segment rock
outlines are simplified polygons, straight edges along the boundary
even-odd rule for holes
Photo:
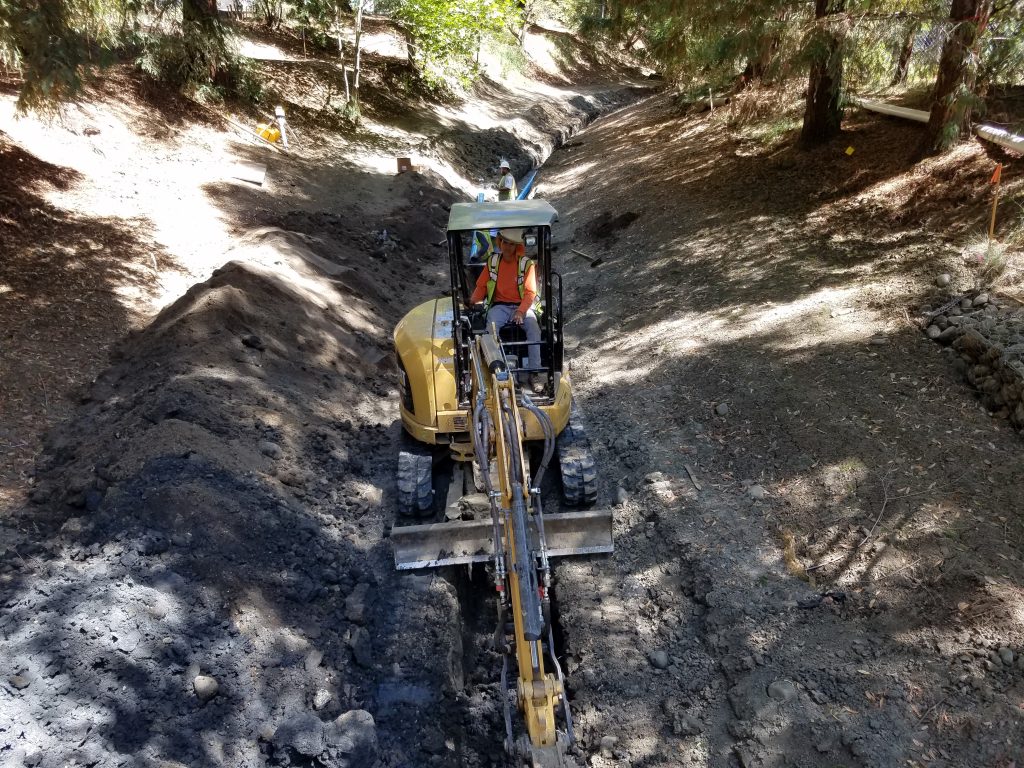
[[[944,273],[938,275],[935,280],[936,285],[939,287],[945,287],[949,285],[951,281],[951,277],[948,273]]]
[[[655,471],[648,474],[644,477],[644,483],[651,485],[663,481],[665,478],[663,473],[659,471]]]
[[[266,456],[274,460],[280,460],[283,456],[283,449],[276,443],[269,441],[261,441],[258,446],[261,453]]]
[[[342,757],[339,768],[360,768],[373,765],[377,759],[378,745],[375,722],[371,714],[364,710],[351,710],[338,717],[324,729],[324,738],[328,752],[335,752]]]
[[[747,495],[756,500],[762,500],[768,497],[768,492],[763,487],[758,484],[755,484],[748,487],[746,491]]]
[[[201,701],[205,702],[215,697],[219,691],[219,684],[215,678],[205,675],[197,675],[193,680],[193,687],[196,695]]]
[[[673,720],[673,734],[681,736],[696,736],[703,732],[703,725],[697,718],[687,713],[681,713]]]
[[[873,345],[877,345],[879,346],[888,344],[889,340],[888,337],[881,333],[877,333],[871,337],[870,342]]]
[[[1010,667],[1014,662],[1015,656],[1014,652],[1010,648],[1003,646],[998,649],[998,654],[1003,664]]]
[[[317,649],[313,649],[308,652],[304,661],[304,669],[308,672],[312,672],[319,667],[323,659],[323,653]]]
[[[972,303],[972,306],[977,307],[983,306],[989,302],[989,295],[986,293],[982,293],[975,297]]]
[[[241,337],[241,342],[246,347],[258,350],[263,350],[267,347],[259,335],[249,334]]]
[[[718,416],[723,417],[729,414],[729,406],[725,403],[719,403],[715,408],[715,412]]]
[[[308,757],[318,757],[326,750],[327,744],[325,737],[325,725],[316,715],[308,712],[292,716],[278,726],[271,739],[272,744],[279,750],[289,748],[301,755]]]
[[[601,738],[599,748],[603,757],[613,757],[613,751],[618,742],[618,737],[607,735]]]
[[[363,668],[369,669],[373,667],[373,648],[369,633],[364,627],[357,627],[351,634],[349,641],[349,645],[356,663]]]
[[[314,695],[313,702],[314,709],[318,711],[326,707],[332,698],[332,694],[325,689],[317,689]]]
[[[621,486],[617,486],[616,490],[615,501],[615,506],[622,507],[627,503],[628,499],[628,493],[625,488]]]
[[[973,300],[970,298],[964,298],[960,303],[960,308],[963,310],[968,310],[972,308],[973,304]]]
[[[31,679],[29,676],[22,674],[17,674],[8,679],[11,686],[18,690],[23,690],[31,684]]]
[[[928,337],[933,340],[938,338],[942,331],[938,326],[933,324],[927,327],[926,333]]]
[[[782,702],[788,702],[797,697],[797,690],[795,685],[792,681],[785,679],[781,679],[775,681],[768,686],[767,691],[769,697],[774,700]]]
[[[367,602],[367,596],[369,591],[370,585],[366,583],[361,583],[356,586],[346,599],[345,603],[346,619],[357,624],[365,624],[366,620]]]
[[[659,649],[651,652],[648,655],[649,662],[657,669],[667,669],[670,663],[669,654],[664,650]]]
[[[951,325],[940,333],[935,339],[937,342],[948,345],[958,338],[964,331],[957,325]]]

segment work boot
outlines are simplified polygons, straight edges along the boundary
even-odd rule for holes
[[[546,377],[542,374],[532,374],[530,378],[530,388],[534,394],[543,394],[546,387]]]

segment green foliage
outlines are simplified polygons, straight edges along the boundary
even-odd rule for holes
[[[201,101],[212,102],[221,101],[225,96],[232,95],[247,101],[257,102],[261,95],[259,81],[248,60],[236,55],[232,39],[221,25],[210,26],[194,22],[186,22],[176,31],[152,36],[145,43],[143,52],[137,61],[139,68],[156,79],[191,92]]]
[[[62,3],[43,0],[0,0],[0,59],[7,67],[20,69],[25,77],[19,98],[19,109],[45,109],[73,96],[81,89],[83,74],[82,64],[86,59],[85,41],[70,25],[66,6]]]
[[[515,17],[515,0],[400,0],[393,6],[393,16],[404,26],[416,66],[428,82],[457,81],[466,84],[477,72],[477,55],[481,47],[497,40],[510,40]]]

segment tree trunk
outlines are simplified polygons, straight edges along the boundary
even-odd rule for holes
[[[908,29],[904,37],[902,44],[898,50],[897,55],[897,62],[893,79],[892,85],[901,85],[905,83],[908,77],[910,61],[913,53],[913,43],[920,26],[920,22],[914,22]]]
[[[205,26],[210,25],[216,25],[218,21],[216,0],[183,0],[182,7],[182,16],[184,22],[194,22]]]
[[[972,105],[976,55],[974,49],[991,13],[992,0],[952,0],[950,15],[951,30],[943,45],[935,88],[933,94],[928,124],[919,152],[922,156],[940,153],[951,146],[969,130]]]
[[[827,142],[840,132],[842,113],[840,105],[840,95],[842,83],[842,54],[843,32],[834,25],[830,25],[828,17],[842,13],[845,9],[846,0],[815,0],[815,15],[819,28],[812,43],[816,48],[810,71],[800,143],[804,148]]]
[[[355,13],[354,28],[354,65],[353,98],[354,104],[358,109],[359,103],[359,89],[361,69],[361,47],[362,25],[363,11],[365,0],[359,0]]]

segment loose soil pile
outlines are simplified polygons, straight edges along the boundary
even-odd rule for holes
[[[230,255],[237,258],[162,313],[152,325],[116,350],[121,361],[103,373],[74,420],[48,437],[39,465],[32,510],[25,518],[37,533],[9,533],[0,574],[4,587],[4,686],[9,693],[0,718],[4,763],[35,765],[369,765],[378,754],[390,765],[428,765],[432,751],[447,752],[441,725],[451,726],[452,687],[459,643],[454,587],[442,579],[411,577],[399,588],[387,542],[395,436],[389,332],[405,280],[368,267],[364,253],[280,230],[258,232]],[[404,274],[421,269],[419,258],[395,246],[388,255],[389,267]]]

